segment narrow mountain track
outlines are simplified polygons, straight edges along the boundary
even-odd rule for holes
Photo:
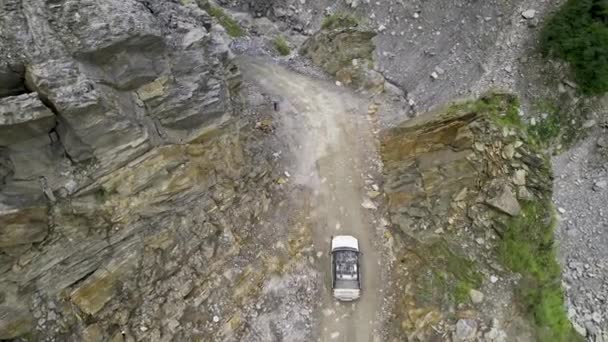
[[[380,340],[374,330],[378,325],[380,297],[381,253],[375,249],[374,241],[377,237],[371,211],[363,207],[362,203],[367,200],[365,187],[371,182],[369,175],[374,171],[373,161],[379,159],[371,125],[366,116],[368,103],[348,89],[342,88],[327,82],[313,79],[278,66],[248,59],[239,61],[245,78],[260,85],[266,92],[281,99],[280,110],[287,113],[281,116],[282,126],[297,144],[293,166],[296,171],[292,179],[300,185],[312,188],[317,195],[313,200],[314,208],[311,213],[321,224],[314,227],[313,236],[316,249],[321,252],[319,266],[325,278],[322,302],[315,316],[319,319],[318,336],[320,341],[370,342]],[[331,295],[330,286],[331,282],[328,251],[331,236],[340,234],[352,235],[358,238],[362,252],[363,291],[360,299],[353,303],[338,303]]]

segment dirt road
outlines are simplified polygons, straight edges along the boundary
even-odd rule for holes
[[[315,209],[310,213],[311,219],[321,223],[314,226],[313,237],[319,260],[318,265],[325,278],[322,302],[316,315],[319,320],[319,341],[371,342],[380,340],[374,332],[379,305],[380,271],[380,253],[374,249],[375,227],[371,222],[372,218],[371,210],[363,208],[362,204],[366,199],[366,182],[368,189],[373,181],[368,176],[374,169],[373,161],[378,159],[370,122],[367,118],[367,103],[349,90],[295,73],[278,66],[256,61],[241,61],[241,69],[246,78],[259,84],[270,94],[279,98],[283,133],[290,134],[295,149],[291,179],[302,186],[311,187],[316,195],[313,201]],[[363,252],[363,288],[362,297],[354,303],[339,303],[332,298],[330,288],[331,281],[328,255],[330,236],[341,234],[353,235],[358,238]]]

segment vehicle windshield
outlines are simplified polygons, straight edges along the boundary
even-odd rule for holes
[[[358,258],[358,252],[349,250],[341,250],[334,252],[335,284],[335,288],[355,289],[359,288]]]

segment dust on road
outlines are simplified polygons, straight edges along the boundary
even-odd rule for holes
[[[241,67],[244,77],[260,85],[270,94],[281,98],[282,126],[291,134],[297,150],[293,166],[296,171],[291,179],[301,185],[311,187],[317,195],[313,200],[315,209],[310,213],[323,223],[314,228],[313,235],[316,250],[323,252],[319,266],[325,275],[322,303],[315,317],[319,320],[319,341],[371,342],[381,340],[375,330],[380,325],[377,321],[380,300],[379,295],[381,269],[380,254],[374,247],[376,233],[369,210],[362,207],[362,203],[365,199],[365,186],[378,155],[370,123],[367,118],[367,102],[350,91],[327,82],[313,79],[278,66],[255,60],[242,60]],[[362,259],[363,285],[362,297],[354,303],[338,303],[331,295],[330,286],[331,282],[328,253],[331,236],[340,234],[352,235],[358,238],[363,255]]]

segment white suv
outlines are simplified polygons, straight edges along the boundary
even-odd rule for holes
[[[361,284],[361,276],[359,264],[359,259],[360,253],[357,239],[352,236],[342,235],[332,237],[331,242],[331,258],[332,284],[333,296],[337,299],[343,301],[352,301],[360,298]]]

